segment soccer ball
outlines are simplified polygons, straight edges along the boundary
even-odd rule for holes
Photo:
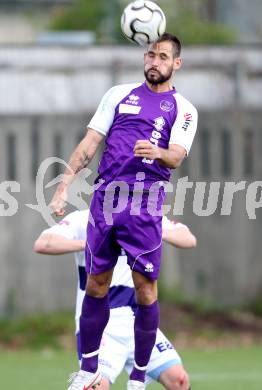
[[[126,38],[142,46],[144,46],[153,42],[161,35],[165,32],[166,24],[166,20],[165,15],[161,8],[155,3],[151,1],[137,0],[128,5],[124,10],[121,17],[121,27],[122,31]]]

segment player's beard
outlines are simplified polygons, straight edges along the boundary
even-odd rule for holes
[[[146,79],[148,82],[149,83],[153,85],[157,85],[162,84],[171,79],[173,70],[173,68],[170,68],[167,73],[166,75],[162,74],[158,71],[154,69],[158,74],[158,78],[155,74],[151,76],[149,74],[151,70],[153,70],[152,68],[144,72],[144,75]]]

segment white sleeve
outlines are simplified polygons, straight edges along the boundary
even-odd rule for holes
[[[115,113],[115,108],[114,99],[112,99],[113,96],[116,89],[116,87],[114,87],[107,91],[106,93],[103,97],[95,113],[87,127],[91,128],[104,135],[106,135],[108,132],[113,122],[114,117]]]
[[[171,132],[169,144],[177,144],[185,148],[188,156],[196,131],[197,127],[198,115],[196,108],[186,99],[178,93],[176,93],[175,97],[177,104],[177,117],[175,122],[171,130]]]
[[[188,227],[184,224],[180,222],[174,221],[169,220],[166,216],[163,216],[162,221],[162,229],[165,230],[174,230],[182,227],[188,229]]]
[[[115,115],[115,111],[116,107],[121,100],[131,92],[135,88],[142,84],[140,82],[135,84],[128,84],[118,85],[113,87],[109,90],[106,93],[103,97],[94,115],[89,123],[87,127],[93,129],[102,134],[106,136],[113,123]]]
[[[60,235],[68,239],[78,239],[77,226],[78,228],[77,210],[76,212],[70,213],[59,222],[55,225],[48,229],[44,230],[41,234],[55,234]]]

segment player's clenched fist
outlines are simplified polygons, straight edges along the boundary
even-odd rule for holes
[[[159,148],[151,143],[150,141],[146,140],[137,140],[134,149],[134,155],[137,157],[144,157],[148,159],[154,160],[160,158],[161,158],[161,152]]]
[[[53,197],[51,201],[50,206],[53,212],[56,216],[63,216],[65,212],[65,208],[68,196],[67,193],[68,192],[64,189],[59,189],[59,186]]]

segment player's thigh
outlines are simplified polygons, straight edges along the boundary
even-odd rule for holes
[[[127,351],[126,346],[119,342],[118,341],[115,336],[111,337],[110,335],[104,333],[100,347],[99,356],[99,367],[102,374],[112,385],[116,379],[119,375],[124,367],[127,357]]]
[[[103,191],[95,191],[90,208],[89,220],[87,226],[87,238],[85,252],[87,273],[96,275],[105,272],[114,268],[121,249],[116,240],[114,224],[108,224],[105,218],[103,207],[104,193]]]
[[[120,246],[125,249],[128,255],[128,263],[131,269],[145,276],[147,279],[156,280],[158,277],[160,269],[161,250],[162,238],[162,216],[157,213],[151,212],[148,202],[152,203],[152,195],[156,199],[155,203],[158,204],[158,192],[152,194],[147,191],[141,195],[142,197],[141,201],[138,206],[137,210],[133,210],[134,198],[130,197],[126,210],[118,216],[118,227],[116,233],[116,239]]]

